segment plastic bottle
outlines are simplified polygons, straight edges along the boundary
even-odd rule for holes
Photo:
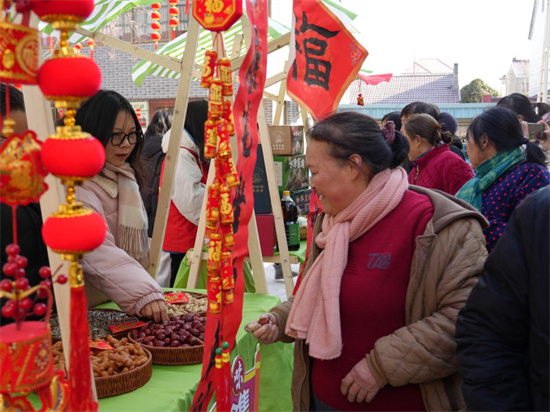
[[[288,250],[293,251],[300,249],[300,237],[298,219],[299,211],[297,206],[290,196],[290,191],[283,191],[283,196],[281,200],[281,204],[286,237],[288,246]]]

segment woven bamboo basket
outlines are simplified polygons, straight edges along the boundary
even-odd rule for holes
[[[111,332],[108,326],[122,323],[139,322],[138,318],[132,315],[129,315],[119,310],[113,309],[88,309],[88,315],[90,326],[90,335],[91,339],[99,338],[104,340],[109,334],[118,339],[126,336],[127,331],[123,331],[116,333]],[[57,314],[53,314],[50,319],[52,339],[53,343],[59,341],[61,337],[58,316]]]
[[[198,293],[199,292],[183,291],[189,296],[187,297],[192,297],[196,299],[206,298],[207,296],[206,294]],[[201,311],[203,312],[192,312],[204,317],[206,316],[206,311]],[[185,307],[188,303],[172,303],[175,305],[181,305]],[[173,292],[167,292],[164,294],[168,294]]]
[[[198,364],[202,362],[204,350],[204,344],[190,347],[157,347],[137,342],[144,348],[150,352],[152,356],[152,363],[159,365],[183,365]],[[128,340],[133,343],[137,343],[136,342],[128,333]]]
[[[150,379],[152,375],[152,362],[153,358],[151,352],[144,347],[143,348],[148,358],[148,361],[142,365],[130,371],[111,376],[101,377],[95,378],[96,389],[98,398],[104,398],[118,395],[130,392],[146,384]]]

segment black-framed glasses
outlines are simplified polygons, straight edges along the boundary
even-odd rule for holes
[[[119,132],[113,133],[110,138],[111,142],[113,146],[119,146],[123,143],[125,139],[128,139],[129,144],[133,145],[137,143],[138,140],[142,137],[142,133],[137,131],[133,131],[129,133]]]

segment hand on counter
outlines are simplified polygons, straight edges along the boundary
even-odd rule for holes
[[[153,319],[155,323],[166,323],[168,320],[168,316],[165,302],[162,300],[158,300],[151,302],[143,307],[140,314],[142,316]]]
[[[245,330],[254,334],[254,335],[259,342],[263,344],[269,344],[275,342],[279,334],[279,329],[277,319],[272,313],[266,313],[261,315],[259,319],[249,323],[245,326]]]

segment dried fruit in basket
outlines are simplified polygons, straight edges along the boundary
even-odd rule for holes
[[[130,333],[130,337],[141,344],[157,347],[186,347],[199,346],[204,344],[204,334],[206,322],[206,318],[196,314],[190,313],[174,317],[170,317],[166,324],[149,324],[138,329],[133,329]]]

